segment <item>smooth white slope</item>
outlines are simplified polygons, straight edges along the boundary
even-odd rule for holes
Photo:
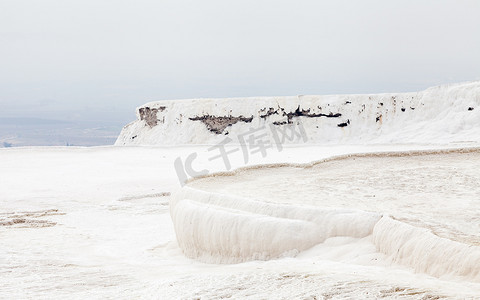
[[[480,203],[478,198],[480,151],[477,147],[458,150],[355,155],[335,158],[323,162],[304,165],[288,165],[247,168],[228,173],[216,174],[193,180],[179,192],[172,196],[170,209],[179,245],[187,256],[208,262],[227,263],[260,259],[264,260],[297,254],[332,237],[349,237],[360,238],[371,236],[373,245],[392,261],[412,268],[416,271],[439,277],[451,278],[459,276],[470,281],[480,282],[480,237],[478,233],[480,214]]]
[[[409,93],[362,95],[343,95],[276,97],[174,100],[151,102],[137,108],[137,120],[125,126],[117,140],[115,145],[168,145],[191,144],[216,144],[228,137],[237,143],[242,143],[239,135],[246,134],[251,129],[260,130],[255,134],[266,134],[265,140],[276,142],[270,126],[278,130],[282,130],[301,121],[305,130],[307,143],[324,144],[384,143],[388,142],[407,143],[434,143],[479,141],[480,131],[480,81],[434,87],[421,92]],[[220,117],[238,117],[251,118],[251,122],[239,121],[216,133],[209,130],[201,120],[190,120],[192,118],[205,116]],[[140,109],[160,110],[149,117],[157,122],[148,124],[140,115]],[[298,137],[286,143],[303,143],[302,138]],[[293,116],[296,111],[310,116]],[[288,113],[292,114],[290,120],[292,124],[280,125],[289,121]]]
[[[170,203],[170,209],[178,242],[184,253],[189,257],[212,263],[232,263],[250,260],[266,260],[286,256],[295,255],[320,243],[331,237],[343,236],[361,238],[370,234],[381,216],[377,214],[359,211],[343,209],[325,209],[301,206],[272,204],[239,197],[204,192],[184,187],[181,191],[172,196]]]
[[[429,230],[412,226],[395,220],[385,215],[375,226],[373,232],[373,241],[378,251],[384,253],[394,262],[411,267],[417,272],[427,273],[432,276],[450,278],[453,276],[460,276],[471,281],[480,282],[480,247],[473,245],[461,243],[437,236]]]

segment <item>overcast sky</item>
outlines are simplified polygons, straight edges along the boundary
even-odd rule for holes
[[[75,110],[81,115],[99,116],[106,112],[134,118],[134,107],[153,100],[202,97],[226,97],[417,91],[438,84],[480,79],[480,1],[445,0],[401,1],[370,0],[366,1],[317,1],[213,0],[206,1],[88,0],[0,0],[0,116],[32,113],[46,114],[59,110]]]

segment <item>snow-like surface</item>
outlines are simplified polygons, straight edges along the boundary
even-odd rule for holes
[[[270,234],[282,247],[283,252],[302,251],[311,240],[312,230],[316,230],[314,235],[320,242],[325,235],[362,237],[371,235],[377,250],[385,254],[394,261],[410,266],[417,271],[440,277],[449,275],[462,276],[468,280],[480,282],[480,189],[480,150],[474,148],[451,152],[438,151],[428,154],[420,152],[360,155],[302,166],[291,166],[241,169],[231,174],[211,176],[191,181],[171,204],[172,214],[180,246],[185,249],[187,255],[204,259],[202,253],[212,254],[211,250],[203,246],[202,239],[226,240],[214,255],[238,258],[239,254],[232,255],[231,248],[238,250],[241,231],[236,232],[237,224],[246,220],[242,214],[250,213],[257,220],[248,220],[249,232],[255,232],[255,228],[265,229],[263,218],[279,215],[277,210],[289,212],[282,215],[283,219],[275,219],[278,230]],[[187,226],[180,226],[185,219],[175,211],[178,203],[189,202],[193,199],[204,203],[201,217],[189,216]],[[321,226],[290,232],[281,229],[295,218],[305,219]],[[317,209],[362,209],[354,214],[344,214],[342,218],[336,218]],[[226,219],[218,218],[218,207],[236,208],[240,211]],[[211,230],[196,230],[196,221],[208,220]],[[251,254],[245,250],[243,260],[251,260]],[[278,256],[276,251],[264,255]],[[257,248],[265,241],[259,238]],[[371,213],[371,218],[359,216]],[[310,208],[304,205],[314,205],[319,208]],[[212,233],[216,238],[207,238]],[[258,203],[264,203],[260,209]],[[274,235],[281,232],[281,236]]]
[[[374,226],[380,219],[381,215],[358,211],[339,209],[323,209],[290,205],[278,205],[237,197],[212,193],[205,193],[185,187],[181,192],[175,194],[170,202],[171,212],[179,245],[187,256],[214,263],[230,263],[248,260],[264,260],[297,254],[323,242],[328,238],[342,236],[347,237],[362,238],[371,234]]]
[[[225,171],[222,163],[207,160],[208,152],[204,147],[178,147],[166,148],[140,147],[56,148],[35,148],[0,149],[0,298],[12,299],[33,298],[49,299],[110,298],[219,298],[223,297],[252,298],[351,298],[393,297],[404,299],[430,297],[475,298],[480,294],[480,284],[462,277],[433,277],[409,265],[408,256],[394,258],[384,254],[382,249],[376,249],[374,235],[325,235],[326,240],[304,251],[296,253],[290,252],[285,257],[264,261],[252,261],[235,264],[207,264],[187,258],[178,244],[169,210],[170,192],[178,191],[180,185],[175,173],[173,161],[179,156],[183,157],[193,152],[198,152],[197,168],[207,168],[212,172]],[[305,163],[347,153],[425,149],[440,146],[434,145],[387,145],[377,146],[286,147],[282,152],[271,152],[266,158],[258,157],[248,163]],[[356,202],[342,202],[338,196],[329,208],[308,204],[308,209],[328,211],[332,209],[354,211],[365,210]],[[332,177],[329,185],[333,194],[342,192],[347,197],[345,183]],[[231,158],[233,169],[245,166],[241,156]],[[424,200],[420,212],[438,208],[436,204]],[[287,202],[299,211],[304,204]],[[355,167],[356,163],[346,160],[346,169]],[[308,214],[294,216],[304,222]],[[451,184],[451,178],[440,182],[444,185]],[[321,230],[319,225],[313,224],[314,230]],[[401,166],[400,162],[393,162],[392,166]],[[269,205],[279,205],[273,200]]]
[[[396,143],[424,143],[425,141],[438,143],[479,141],[480,131],[480,81],[435,87],[420,92],[392,94],[312,96],[211,99],[170,100],[147,103],[137,109],[137,120],[125,126],[117,140],[115,145],[170,145],[193,144],[217,144],[227,137],[238,143],[246,143],[241,137],[251,129],[258,130],[257,134],[267,134],[263,139],[272,143],[277,143],[273,131],[296,125],[300,120],[305,130],[306,142],[313,144]],[[213,132],[200,120],[191,120],[202,116],[221,117],[240,117],[251,118],[251,121],[237,121],[230,126],[221,127],[217,133]],[[146,109],[159,110],[142,117],[140,111]],[[291,116],[290,121],[287,114],[302,113],[310,116]],[[297,143],[303,139],[298,137],[287,143]],[[217,120],[213,127],[224,121]]]
[[[206,99],[152,102],[137,109],[138,120],[126,126],[117,140],[117,145],[144,145],[140,147],[105,147],[87,148],[59,147],[0,149],[0,297],[5,299],[166,298],[280,298],[395,298],[399,299],[480,298],[479,186],[480,182],[480,81],[428,89],[422,92],[401,94],[279,97],[236,99]],[[264,142],[277,143],[278,130],[297,129],[305,130],[281,147],[272,144],[267,153],[250,151],[240,138],[254,131],[263,134]],[[226,137],[233,140],[225,146],[231,166],[213,152],[211,146],[222,142]],[[189,181],[192,174],[209,174]]]

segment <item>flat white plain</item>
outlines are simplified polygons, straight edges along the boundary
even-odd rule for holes
[[[236,264],[208,264],[186,258],[178,246],[169,211],[169,193],[174,192],[180,187],[173,165],[174,158],[194,152],[199,153],[198,168],[206,167],[212,172],[225,170],[221,161],[208,162],[206,147],[106,147],[82,148],[60,147],[0,149],[0,239],[0,295],[4,298],[139,298],[220,298],[224,297],[279,298],[360,298],[383,297],[412,298],[432,297],[473,298],[480,294],[480,284],[466,280],[434,277],[414,271],[411,267],[393,263],[376,250],[370,238],[335,237],[297,255],[268,261],[252,261]],[[436,148],[441,146],[435,145],[371,146],[287,147],[281,152],[271,152],[266,158],[258,157],[251,160],[250,165],[270,163],[305,163],[341,154]],[[331,185],[332,189],[343,190],[344,181],[339,180]],[[233,168],[244,167],[242,158],[232,160]],[[424,201],[425,208],[419,212],[428,212],[429,205],[435,209],[435,204]],[[400,167],[401,163],[393,161],[392,166]],[[347,161],[347,168],[354,167]]]

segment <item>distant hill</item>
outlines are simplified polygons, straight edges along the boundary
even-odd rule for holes
[[[66,121],[62,120],[42,119],[43,118],[21,117],[0,117],[0,125],[11,125],[20,126],[41,125],[48,125],[69,124],[73,124],[73,122]]]
[[[279,132],[297,129],[297,134],[294,138],[284,140],[289,143],[332,144],[373,143],[434,143],[480,141],[480,81],[446,85],[430,88],[422,92],[361,95],[330,95],[324,96],[306,95],[286,97],[232,98],[210,99],[172,100],[150,102],[136,109],[137,120],[125,126],[117,140],[115,145],[170,145],[193,144],[219,144],[228,138],[233,143],[245,144],[252,133],[257,136],[253,142],[262,134],[262,143],[278,143]],[[299,133],[298,129],[304,128],[304,132]]]

